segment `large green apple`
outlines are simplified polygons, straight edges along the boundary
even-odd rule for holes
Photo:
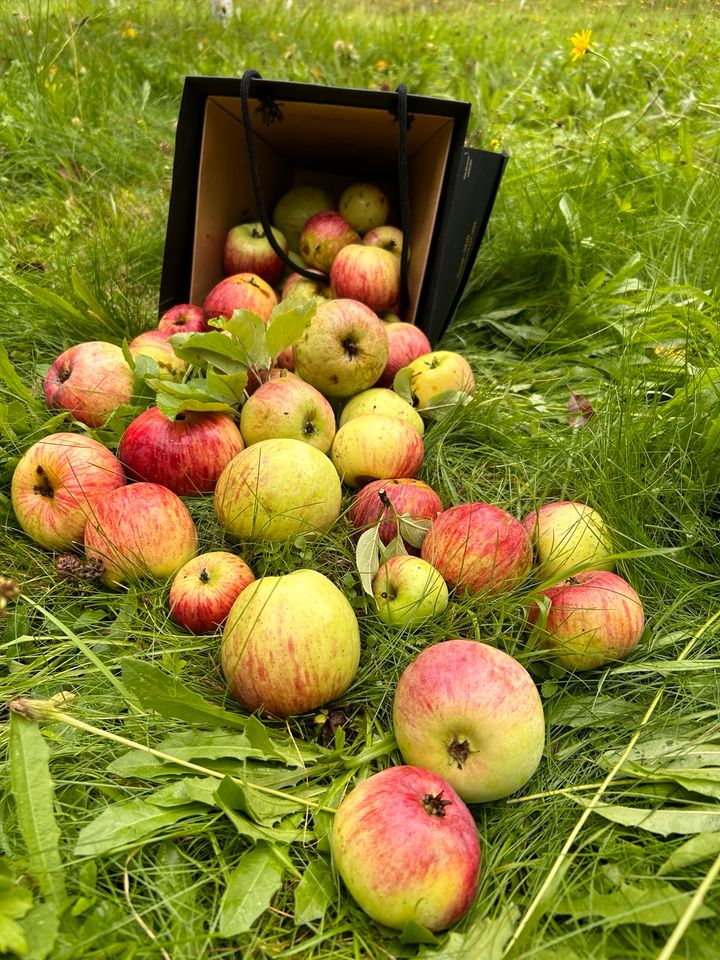
[[[459,353],[441,350],[422,355],[408,364],[406,368],[410,371],[410,389],[413,396],[413,403],[420,410],[426,408],[432,399],[442,393],[463,391],[470,394],[475,393],[475,382],[473,372],[467,360]]]
[[[571,568],[582,564],[595,570],[613,570],[614,562],[609,559],[613,551],[609,529],[600,515],[587,504],[570,501],[557,501],[545,504],[525,517],[523,522],[533,541],[538,567],[538,576],[544,579],[556,579]]]

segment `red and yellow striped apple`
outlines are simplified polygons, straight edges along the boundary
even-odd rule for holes
[[[187,630],[196,634],[211,633],[225,622],[233,604],[242,591],[256,579],[253,571],[241,557],[226,551],[213,551],[198,555],[185,563],[175,575],[169,593],[169,606],[172,619]]]

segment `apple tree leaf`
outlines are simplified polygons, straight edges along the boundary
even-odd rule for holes
[[[410,919],[405,924],[400,934],[399,940],[403,944],[417,944],[438,945],[440,941],[429,929],[414,919]]]
[[[248,378],[245,371],[229,374],[218,373],[209,368],[206,376],[208,391],[214,394],[217,399],[221,398],[231,405],[242,405],[245,398],[244,393]]]
[[[244,368],[251,366],[267,367],[269,363],[269,353],[267,344],[265,323],[261,317],[253,312],[245,309],[234,310],[231,318],[221,317],[214,318],[209,322],[214,326],[218,326],[230,334],[229,341],[235,351],[235,355],[242,359]]]
[[[414,407],[415,401],[411,386],[412,378],[413,374],[410,368],[406,366],[396,372],[393,382],[393,390]]]
[[[296,924],[311,923],[315,921],[322,920],[328,907],[336,897],[336,887],[331,868],[327,861],[322,858],[317,858],[310,862],[295,890],[294,897],[294,912]]]
[[[362,533],[358,540],[356,548],[356,564],[360,577],[361,584],[365,592],[372,596],[372,581],[380,565],[379,549],[381,544],[379,523]]]
[[[384,562],[393,557],[400,556],[407,556],[407,550],[402,537],[398,533],[387,545],[379,544],[379,551]]]
[[[221,937],[231,937],[250,931],[256,921],[270,905],[273,897],[281,887],[284,871],[284,866],[269,843],[260,840],[254,847],[243,854],[229,880],[220,905],[218,928]]]
[[[218,330],[205,332],[179,333],[173,335],[169,341],[178,357],[202,368],[210,366],[229,374],[242,372],[247,368],[248,362],[245,350],[231,337],[226,336]]]
[[[285,349],[297,340],[314,317],[317,307],[317,297],[306,301],[283,300],[272,310],[266,333],[266,343],[270,357],[274,359]]]
[[[235,410],[223,397],[216,395],[205,378],[199,377],[183,383],[179,383],[163,380],[151,380],[147,382],[156,390],[156,404],[159,410],[172,420],[179,412],[187,410],[234,414]]]
[[[416,518],[409,514],[403,514],[398,517],[398,530],[400,535],[405,542],[416,548],[420,548],[432,524],[432,520],[428,518]]]

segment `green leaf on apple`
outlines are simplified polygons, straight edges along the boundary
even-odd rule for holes
[[[413,406],[415,406],[415,399],[411,387],[412,375],[412,370],[408,367],[402,367],[395,375],[393,382],[393,390],[401,397]]]
[[[393,557],[400,556],[407,556],[407,551],[402,537],[398,534],[390,541],[386,545],[379,543],[379,552],[381,561],[384,562]]]
[[[247,372],[228,374],[218,373],[209,368],[206,375],[208,391],[214,394],[218,399],[222,398],[232,405],[242,405],[245,398],[244,393],[248,379]]]
[[[398,531],[402,539],[413,547],[419,549],[422,545],[429,529],[432,524],[432,520],[428,518],[418,518],[408,514],[403,514],[398,517]]]
[[[232,337],[227,337],[218,330],[205,332],[182,333],[174,334],[169,341],[178,356],[196,366],[205,367],[210,365],[228,374],[243,372],[248,367],[248,361],[243,349],[239,347]]]
[[[159,410],[172,420],[180,411],[189,411],[219,412],[232,415],[235,411],[234,407],[224,399],[211,391],[205,378],[195,378],[184,383],[176,383],[172,381],[153,379],[149,380],[148,384],[157,391],[156,398],[156,404]]]
[[[317,309],[317,298],[312,298],[307,301],[281,301],[272,311],[266,331],[266,344],[269,355],[274,359],[284,350],[297,340],[311,321]]]
[[[379,523],[361,534],[358,540],[356,548],[356,564],[360,577],[361,584],[365,592],[372,596],[372,581],[380,566],[379,549],[381,545]]]
[[[267,346],[265,324],[261,317],[251,311],[244,309],[234,311],[230,318],[222,317],[213,318],[210,323],[228,332],[232,336],[228,338],[220,334],[225,340],[231,344],[235,356],[241,360],[243,368],[251,366],[267,367],[270,360]]]

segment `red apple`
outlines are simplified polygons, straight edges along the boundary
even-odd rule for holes
[[[411,425],[397,418],[378,414],[370,414],[354,417],[338,429],[331,448],[331,458],[343,483],[352,488],[358,488],[376,479],[412,477],[420,470],[424,456],[424,440]]]
[[[282,275],[285,264],[272,247],[261,223],[245,223],[234,227],[228,232],[223,249],[223,268],[226,275],[245,273],[255,273],[271,285],[276,284]],[[287,240],[279,229],[273,227],[273,236],[280,247],[286,254],[288,249]]]
[[[159,320],[158,329],[167,332],[171,335],[176,333],[191,332],[204,332],[208,329],[203,308],[194,304],[178,304],[165,311]]]
[[[169,340],[173,333],[168,330],[154,329],[140,334],[130,341],[127,348],[134,359],[140,356],[146,356],[154,360],[158,364],[160,378],[174,380],[180,380],[187,369],[188,363],[176,355],[174,349]]]
[[[150,407],[131,422],[120,439],[118,455],[130,479],[161,484],[182,497],[212,492],[222,471],[238,452],[244,449],[244,442],[240,431],[231,417],[225,414],[188,411],[180,412],[171,420],[155,407]]]
[[[411,920],[435,931],[443,930],[454,924],[469,910],[477,893],[481,856],[477,828],[470,811],[446,780],[419,766],[394,766],[370,776],[358,785],[343,799],[336,812],[332,833],[333,860],[343,881],[358,904],[379,924],[401,930]]]
[[[392,387],[395,375],[400,369],[419,357],[430,353],[432,349],[430,342],[424,332],[418,327],[413,324],[400,321],[390,322],[384,321],[386,325],[386,331],[388,339],[388,359],[384,370],[377,382],[378,386]]]
[[[85,435],[62,432],[50,435],[36,442],[24,453],[14,470],[11,485],[11,498],[16,518],[27,535],[46,548],[56,550],[70,549],[83,541],[83,535],[88,518],[93,514],[95,503],[126,482],[121,464],[105,446]]]
[[[103,341],[91,341],[78,344],[63,352],[53,363],[44,381],[44,395],[49,409],[66,409],[78,420],[92,427],[101,427],[111,412],[131,399],[133,383],[133,373],[120,347]]]
[[[242,408],[240,426],[243,438],[248,445],[276,437],[285,437],[297,439],[316,447],[325,454],[329,451],[336,432],[335,416],[332,407],[324,396],[310,384],[296,378],[286,378],[271,380],[260,386],[248,399]]]
[[[316,214],[309,219],[301,231],[299,252],[308,266],[328,273],[338,252],[346,245],[360,242],[360,236],[352,226],[335,210],[328,210]]]
[[[362,240],[363,244],[367,245],[380,247],[392,253],[399,259],[402,253],[404,238],[402,230],[397,227],[389,225],[382,225],[374,228],[365,233]]]
[[[492,595],[511,590],[527,577],[532,565],[532,545],[530,537],[523,525],[506,511],[492,504],[475,502],[457,505],[446,510],[434,520],[423,543],[421,555],[438,569],[448,584],[463,593]]]
[[[393,725],[399,748],[406,763],[422,765],[445,778],[466,802],[476,803],[504,798],[522,788],[534,774],[541,760],[545,741],[545,722],[542,702],[532,677],[517,660],[493,646],[472,640],[452,639],[427,647],[406,668],[397,684],[393,708]]]
[[[639,596],[626,580],[611,572],[602,570],[589,570],[575,574],[556,586],[543,590],[542,594],[551,601],[546,623],[541,632],[541,644],[557,661],[568,669],[578,671],[592,669],[623,658],[639,643],[644,627],[644,611]],[[535,624],[540,612],[538,605],[532,604],[529,614],[530,623]]]
[[[251,569],[245,561],[237,555],[224,551],[215,551],[196,556],[183,565],[174,577],[169,594],[170,615],[174,621],[187,630],[196,634],[211,633],[224,623],[234,602],[240,594],[255,578]]]
[[[400,298],[400,262],[396,256],[380,247],[369,246],[359,243],[352,243],[342,248],[334,258],[330,271],[330,283],[333,296],[337,298],[350,298],[364,303],[376,312],[389,311]]]
[[[203,305],[206,319],[222,316],[230,318],[235,310],[246,309],[258,315],[267,323],[271,313],[278,301],[277,296],[271,286],[257,274],[250,272],[245,272],[229,276],[216,284],[208,294]]]
[[[102,579],[105,584],[112,587],[138,581],[143,577],[166,579],[173,576],[195,553],[199,544],[195,525],[186,507],[177,495],[165,487],[157,484],[141,482],[120,487],[96,502],[93,516],[88,519],[84,534],[85,553],[88,559],[101,561],[104,568]]]
[[[396,516],[407,515],[416,520],[434,520],[443,510],[442,503],[437,493],[427,484],[420,480],[409,478],[375,480],[367,484],[358,491],[353,498],[348,515],[351,524],[357,529],[367,528],[380,521],[379,535],[382,542],[387,545],[398,533]],[[410,552],[415,552],[415,548],[406,542],[406,548]]]

